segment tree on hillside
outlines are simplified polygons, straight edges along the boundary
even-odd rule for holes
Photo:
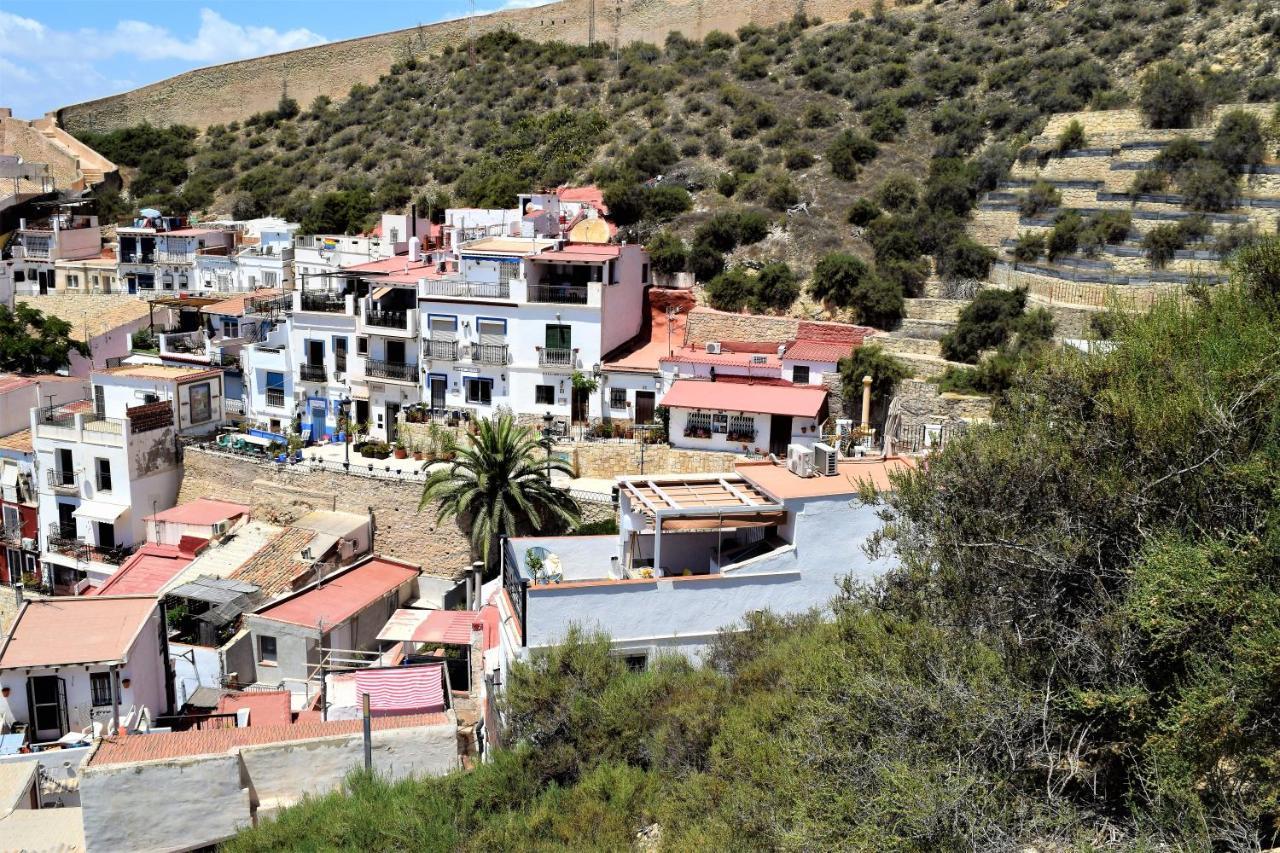
[[[1192,126],[1206,104],[1206,96],[1202,86],[1185,67],[1169,62],[1163,62],[1146,71],[1141,81],[1139,101],[1142,110],[1153,128],[1179,128]]]
[[[900,360],[888,353],[878,344],[864,344],[853,349],[850,355],[839,362],[838,368],[840,373],[846,412],[856,418],[860,416],[863,382],[865,376],[872,376],[871,390],[873,405],[886,404],[898,383],[912,375],[912,370]]]
[[[549,478],[550,473],[557,472],[572,476],[572,467],[560,458],[547,458],[533,429],[517,424],[510,414],[479,420],[474,435],[458,449],[456,458],[448,467],[434,471],[425,483],[419,508],[431,503],[437,504],[439,524],[456,517],[470,527],[472,554],[492,569],[498,558],[497,549],[500,536],[524,535],[571,526],[580,520],[579,508],[566,490],[553,486]]]
[[[953,330],[941,340],[942,353],[948,360],[975,363],[983,351],[997,347],[1006,341],[1014,331],[1016,322],[1022,315],[1025,308],[1027,295],[1025,290],[1005,290],[986,288],[979,291],[974,300],[964,307]]]
[[[25,303],[19,303],[12,312],[7,306],[0,305],[0,371],[23,373],[51,373],[69,366],[71,352],[77,352],[86,358],[91,354],[88,344],[71,338],[72,327],[67,321],[52,315],[46,315]]]

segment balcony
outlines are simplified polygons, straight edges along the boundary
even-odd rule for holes
[[[472,358],[475,363],[490,365],[507,365],[509,361],[509,346],[505,344],[478,344],[472,346]]]
[[[265,397],[267,407],[285,409],[285,394],[282,388],[268,388]]]
[[[458,346],[455,340],[445,340],[429,339],[424,342],[424,355],[428,360],[449,361],[456,361],[458,356]]]
[[[367,378],[390,380],[417,384],[419,377],[418,366],[414,364],[395,362],[369,358],[366,362],[365,372]]]
[[[510,299],[510,287],[508,283],[485,282],[473,282],[458,278],[450,279],[423,280],[419,284],[419,296],[426,298],[434,296],[449,297],[503,299]]]
[[[70,470],[51,469],[46,470],[47,485],[54,494],[79,495],[79,484],[74,471]]]
[[[327,382],[327,371],[324,365],[303,364],[299,366],[300,377],[302,381],[317,382]]]
[[[204,332],[199,330],[187,332],[160,335],[160,348],[161,354],[170,353],[182,355],[191,355],[206,356],[208,349],[208,341]]]
[[[402,311],[367,309],[364,314],[363,321],[365,325],[381,328],[408,330],[408,312]]]
[[[587,305],[588,301],[589,287],[579,285],[536,284],[529,284],[527,288],[528,294],[528,302],[533,303],[545,303]]]
[[[0,527],[0,540],[6,544],[15,547],[19,547],[23,536],[21,525],[14,525],[6,524]]]
[[[538,349],[540,367],[571,369],[576,366],[576,350],[543,347]]]
[[[123,564],[138,548],[133,545],[122,545],[106,548],[88,543],[77,537],[73,526],[64,526],[55,522],[49,525],[46,538],[46,552],[53,553],[72,558],[79,562],[94,562],[116,566]]]
[[[348,310],[346,297],[342,294],[303,292],[299,294],[299,310],[315,312],[346,314]]]

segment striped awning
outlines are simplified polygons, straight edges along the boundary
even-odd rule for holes
[[[358,707],[362,706],[365,693],[369,696],[371,715],[396,715],[442,711],[445,707],[442,663],[407,667],[371,668],[356,671],[355,676]]]

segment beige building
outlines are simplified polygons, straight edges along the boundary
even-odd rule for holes
[[[60,292],[72,294],[102,294],[119,292],[117,273],[117,261],[113,251],[105,248],[99,257],[71,260],[58,260],[55,264],[56,289]]]

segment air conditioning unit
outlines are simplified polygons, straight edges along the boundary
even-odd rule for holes
[[[762,354],[757,354],[751,356],[751,363],[754,365],[762,365],[767,364],[768,360],[767,356]]]
[[[213,523],[212,527],[212,534],[214,538],[219,538],[225,536],[229,528],[229,524],[226,520]]]
[[[30,551],[38,551],[38,542],[33,538],[21,538],[21,546],[23,550]]]
[[[798,476],[806,477],[815,475],[814,460],[814,451],[810,448],[797,444],[789,444],[787,454],[787,466],[789,471]]]
[[[820,442],[813,445],[814,462],[818,473],[823,476],[835,476],[837,472],[837,454],[835,448]]]
[[[706,353],[711,354],[721,354],[721,344],[718,342],[707,342],[705,346]]]

